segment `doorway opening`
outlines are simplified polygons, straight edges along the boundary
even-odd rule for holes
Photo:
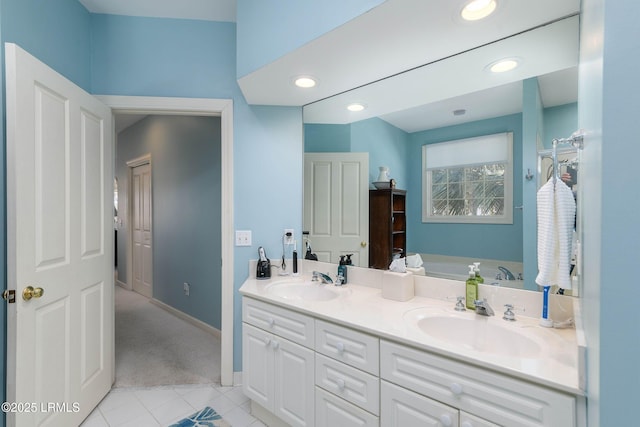
[[[221,248],[220,259],[208,259],[207,262],[217,263],[221,262],[221,277],[220,364],[220,380],[222,385],[234,385],[233,360],[233,242],[232,238],[233,220],[233,106],[232,100],[176,98],[137,97],[117,96],[96,96],[103,102],[111,108],[114,114],[123,114],[213,116],[220,117],[220,133],[221,137],[220,152],[220,185],[221,193],[220,200]]]
[[[115,124],[117,137],[115,170],[120,186],[120,212],[128,214],[121,219],[121,233],[128,238],[118,241],[120,285],[147,298],[141,298],[129,291],[115,290],[115,386],[148,386],[220,382],[220,349],[221,265],[210,260],[220,258],[221,225],[220,216],[221,117],[177,115],[148,115],[126,127],[120,125],[121,114],[115,114]]]

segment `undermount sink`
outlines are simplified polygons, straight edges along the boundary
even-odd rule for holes
[[[332,300],[348,292],[347,288],[338,287],[328,284],[308,280],[299,282],[283,281],[275,282],[267,285],[265,289],[267,294],[289,300],[320,301],[327,301]]]
[[[410,327],[440,342],[474,351],[502,356],[520,358],[538,358],[543,356],[542,343],[540,338],[535,336],[534,329],[521,327],[513,323],[506,323],[500,316],[492,317],[480,316],[473,312],[457,313],[440,311],[425,308],[408,311],[404,316]]]

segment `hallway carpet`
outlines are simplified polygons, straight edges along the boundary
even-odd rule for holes
[[[119,286],[115,286],[115,387],[146,387],[164,385],[189,384],[207,384],[220,382],[220,339],[214,336],[151,303],[147,298]]]

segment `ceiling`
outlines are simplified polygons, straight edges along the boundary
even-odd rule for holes
[[[539,76],[543,105],[547,107],[577,101],[578,26],[579,0],[538,0],[531,2],[516,0],[501,0],[495,13],[482,21],[466,22],[459,19],[459,11],[466,0],[387,0],[379,6],[238,80],[248,104],[304,106],[305,123],[347,123],[377,116],[409,132],[513,113],[521,111],[522,92],[521,80],[533,76]],[[90,12],[125,15],[235,21],[235,0],[79,0]],[[517,56],[525,60],[517,73],[505,73],[497,78],[477,68],[488,64],[489,57]],[[291,85],[292,76],[312,75],[320,82],[315,88],[304,90]],[[347,113],[344,107],[352,98],[365,102],[368,108],[359,114]],[[411,102],[401,101],[400,93],[410,93]],[[464,116],[453,116],[454,109],[466,109]],[[528,60],[529,52],[537,58]]]

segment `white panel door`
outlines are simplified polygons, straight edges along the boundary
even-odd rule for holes
[[[133,290],[149,298],[152,298],[152,268],[153,264],[152,237],[152,206],[151,175],[151,165],[147,163],[133,168],[131,186],[132,208],[131,217],[133,245],[132,259],[133,263]]]
[[[8,304],[7,335],[7,400],[11,402],[33,402],[32,412],[7,413],[7,425],[12,426],[77,426],[92,410],[109,390],[112,382],[113,346],[113,293],[112,122],[110,109],[14,44],[6,44],[7,166],[7,257],[8,289],[16,289],[16,303]],[[35,288],[28,301],[23,295],[29,296],[28,286]]]
[[[369,201],[369,168],[368,153],[305,153],[304,178],[304,210],[303,227],[305,231],[309,231],[313,252],[317,254],[320,261],[338,263],[340,255],[352,253],[354,266],[368,267]]]
[[[274,342],[273,335],[267,332],[243,322],[242,326],[243,330],[243,390],[245,395],[259,404],[266,409],[273,411],[274,375],[273,365],[274,361],[274,353],[271,347]]]

